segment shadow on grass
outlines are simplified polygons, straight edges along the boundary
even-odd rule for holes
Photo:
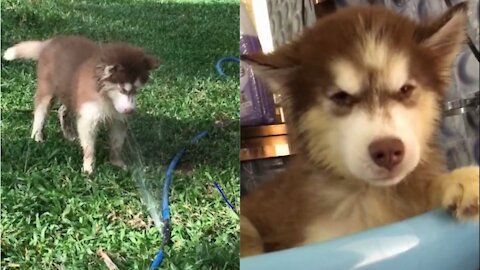
[[[235,119],[221,119],[228,124],[224,127],[216,127],[215,119],[192,119],[188,121],[184,121],[161,116],[157,117],[145,114],[135,116],[130,123],[131,133],[141,148],[146,165],[167,165],[174,155],[183,148],[186,147],[188,152],[182,160],[197,164],[207,165],[222,170],[227,169],[225,166],[232,164],[225,163],[225,159],[232,159],[238,153],[225,152],[225,145],[231,145],[233,151],[238,149],[237,137],[238,133],[238,126]],[[202,131],[206,131],[210,133],[197,143],[191,143],[191,139]],[[229,153],[229,157],[224,155]]]
[[[166,168],[171,160],[181,149],[186,148],[186,152],[179,167],[180,171],[188,172],[196,167],[207,166],[220,170],[226,170],[237,162],[238,157],[238,126],[235,120],[225,120],[227,126],[217,127],[214,120],[192,119],[185,121],[161,116],[157,117],[151,115],[138,113],[129,119],[129,137],[124,148],[125,160],[135,165],[140,161],[135,156],[138,152],[144,166]],[[62,135],[56,118],[56,114],[53,109],[49,114],[44,130],[45,142],[37,143],[29,138],[29,131],[24,124],[32,122],[31,112],[26,111],[2,112],[2,122],[21,123],[23,128],[12,130],[3,130],[1,151],[2,157],[2,171],[13,171],[20,172],[36,166],[46,166],[54,160],[60,165],[64,159],[66,165],[67,161],[77,165],[74,169],[81,170],[82,158],[82,152],[78,141],[72,142],[65,140]],[[104,126],[99,132],[96,147],[96,166],[104,166],[108,161],[108,132]],[[197,143],[191,143],[191,139],[201,131],[207,131],[208,135]],[[231,144],[231,151],[224,147]],[[136,145],[132,143],[132,137],[136,141]]]

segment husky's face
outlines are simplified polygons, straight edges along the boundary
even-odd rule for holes
[[[115,83],[108,81],[103,82],[102,90],[105,94],[110,100],[113,106],[118,113],[125,114],[130,114],[134,112],[136,108],[136,95],[144,83],[140,79],[136,79],[136,80],[132,82],[128,81],[119,82]]]
[[[98,71],[101,83],[100,89],[101,93],[109,99],[118,113],[125,114],[132,114],[135,110],[135,98],[138,91],[148,80],[150,71],[158,66],[158,60],[151,56],[145,55],[141,49],[126,44],[118,43],[106,45],[103,49],[101,63]]]
[[[458,5],[439,19],[428,25],[417,25],[412,21],[380,8],[355,8],[338,12],[321,20],[297,41],[268,55],[260,54],[244,56],[243,59],[253,64],[256,71],[270,82],[273,88],[284,95],[286,111],[290,116],[289,128],[294,132],[296,142],[309,158],[317,164],[346,177],[364,180],[374,185],[385,186],[398,183],[417,166],[428,152],[440,115],[439,104],[450,73],[450,65],[464,37],[465,5]]]

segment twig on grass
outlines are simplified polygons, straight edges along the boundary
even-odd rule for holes
[[[104,252],[103,249],[100,248],[97,252],[97,255],[101,257],[109,270],[119,270],[119,269],[113,262],[107,254],[107,253]]]

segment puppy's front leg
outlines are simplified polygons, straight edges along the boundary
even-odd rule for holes
[[[462,167],[454,170],[441,176],[438,183],[440,188],[440,196],[439,201],[443,207],[447,209],[459,220],[479,220],[479,168],[478,166],[468,166],[466,167]]]
[[[83,150],[83,172],[90,174],[93,172],[93,168],[95,149],[95,141],[96,137],[97,127],[99,123],[99,113],[97,113],[97,108],[94,106],[88,106],[84,107],[80,112],[79,117],[77,121],[77,129],[79,137],[80,142]]]
[[[112,165],[119,167],[125,170],[127,167],[122,158],[122,150],[125,139],[127,135],[127,125],[125,119],[113,119],[111,123],[110,130],[110,161]]]

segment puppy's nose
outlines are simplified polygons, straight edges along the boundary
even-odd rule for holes
[[[404,154],[404,144],[400,139],[391,137],[389,138],[383,138],[375,141],[370,144],[368,148],[371,157],[374,162],[379,166],[388,170],[391,170],[403,160]]]
[[[131,114],[136,110],[133,108],[125,108],[123,112],[123,113],[129,115],[127,114]]]

